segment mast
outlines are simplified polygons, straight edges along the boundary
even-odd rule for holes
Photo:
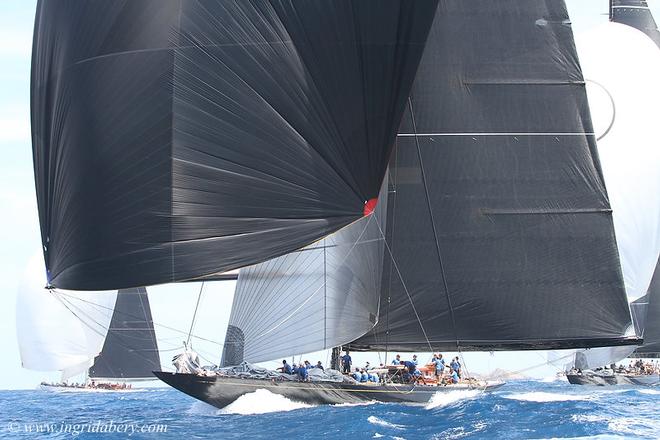
[[[332,348],[331,359],[331,363],[330,368],[336,370],[340,371],[340,356],[342,348],[341,346],[337,346],[339,347],[334,347]]]

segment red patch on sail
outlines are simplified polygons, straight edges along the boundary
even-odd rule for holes
[[[364,208],[364,216],[366,216],[370,214],[375,210],[378,200],[377,198],[372,198],[365,203]]]

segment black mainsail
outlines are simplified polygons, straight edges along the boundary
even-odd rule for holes
[[[124,288],[203,278],[268,259],[301,248],[362,217],[365,203],[377,196],[438,0],[339,0],[273,0],[209,1],[153,0],[91,3],[71,0],[40,0],[37,7],[32,58],[31,105],[33,152],[42,241],[50,286],[80,290]]]
[[[144,287],[129,289],[123,289],[118,292],[113,314],[101,353],[96,357],[93,365],[88,372],[89,378],[99,380],[132,380],[154,379],[152,371],[161,369],[160,359],[149,302],[147,291]]]
[[[583,79],[565,6],[561,1],[440,1],[390,163],[387,216],[381,238],[385,241],[378,322],[369,332],[348,344],[354,350],[423,351],[460,348],[466,350],[544,349],[632,344],[636,339],[627,335],[632,325],[616,246],[611,213],[596,148]],[[239,275],[235,304],[266,294],[272,289],[272,269],[282,258],[250,269],[250,284],[262,290],[246,290]],[[249,308],[234,308],[229,323],[262,317],[263,302],[254,301]],[[288,354],[302,352],[295,347],[303,336],[283,332],[281,340],[289,342]],[[270,323],[297,322],[293,307]],[[301,258],[292,272],[302,271],[308,262]],[[258,338],[248,342],[245,330],[243,345],[260,345]],[[305,301],[309,293],[301,292],[296,301]],[[261,359],[246,352],[245,360]],[[363,323],[370,317],[363,312]]]
[[[647,302],[646,307],[643,307],[643,311],[642,326],[644,343],[636,349],[634,356],[641,357],[660,357],[660,260],[659,260],[647,295],[639,300]]]
[[[628,25],[637,29],[643,32],[647,35],[660,47],[660,32],[649,8],[647,0],[610,0],[610,21]]]

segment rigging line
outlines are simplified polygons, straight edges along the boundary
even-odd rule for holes
[[[387,364],[388,351],[389,345],[389,315],[391,303],[392,277],[392,270],[390,266],[389,270],[387,290],[388,294],[387,298],[386,319],[385,344],[385,357],[384,364]],[[398,147],[394,152],[394,176],[392,185],[394,190],[393,194],[392,213],[396,213],[396,205],[397,197],[396,188],[398,176]],[[391,220],[391,225],[392,234],[395,234],[395,224],[396,216],[393,214]],[[389,198],[389,180],[388,182],[388,188],[386,188],[386,193]],[[387,221],[387,211],[385,214]],[[387,238],[383,237],[385,242]]]
[[[94,331],[104,339],[104,347],[107,338],[112,330],[109,326],[107,328],[93,318],[88,314],[81,310],[81,314],[85,316],[92,322],[101,328],[106,330],[106,334],[101,333],[100,331],[96,330],[67,306],[68,303],[71,307],[78,308],[72,303],[70,299],[58,298],[63,305],[84,325],[85,325]],[[136,355],[149,363],[153,360],[146,355],[140,353],[147,350],[135,350],[129,345],[125,344],[121,337],[115,333],[115,338],[114,343],[120,346],[130,352],[136,354]],[[55,292],[56,297],[59,297],[59,292]]]
[[[202,281],[195,308],[191,324],[186,343],[187,347],[190,343],[191,338],[195,323],[197,315],[198,309],[202,295],[205,282],[203,281]]]
[[[412,102],[412,98],[408,97],[408,105],[410,112],[414,138],[420,166],[420,170],[426,198],[430,221],[432,227],[438,260],[450,316],[457,349],[466,373],[469,377],[469,373],[465,359],[461,351],[457,330],[455,317],[448,288],[446,273],[444,267],[436,226],[430,201],[430,197],[426,175],[421,151]]]
[[[53,289],[54,290],[50,290],[57,300],[84,325],[97,334],[102,337],[105,338],[104,334],[90,325],[89,323],[84,320],[74,311],[66,304],[70,304],[73,308],[73,304],[61,297],[57,291]],[[90,317],[89,319],[96,324],[101,328],[107,331],[108,329],[104,326]]]
[[[420,167],[421,175],[425,193],[430,220],[434,236],[440,269],[441,272],[446,299],[448,305],[456,343],[457,350],[460,352],[460,345],[456,328],[456,323],[448,287],[446,274],[444,268],[436,226],[430,201],[430,197],[419,141],[418,136],[414,136]],[[417,133],[416,123],[411,98],[408,98],[408,103],[411,115],[411,120],[414,133]]]
[[[80,298],[58,291],[57,294],[62,296],[66,296],[82,302],[90,304],[99,308],[109,310],[114,312],[114,309]],[[156,322],[152,320],[153,325],[185,335],[189,332],[172,327],[162,324]],[[222,343],[193,334],[192,337],[200,340],[222,346],[224,345]],[[139,317],[126,312],[120,311],[115,312],[131,318],[140,319]]]
[[[384,236],[382,229],[381,230],[380,225],[377,221],[376,223],[378,226],[381,236],[383,236],[383,240],[390,256],[390,258],[395,268],[399,278],[406,293],[414,313],[422,331],[428,345],[432,352],[434,351],[429,338],[428,337],[420,317],[417,311],[411,296],[407,288],[406,284],[400,271],[398,265],[395,260],[394,256]]]
[[[256,335],[256,339],[260,338],[270,333],[278,328],[290,319],[312,299],[321,289],[325,287],[325,281],[323,285],[319,286],[311,295],[294,310],[280,322],[270,329],[257,336]],[[338,266],[342,266],[355,247],[361,239],[368,227],[372,220],[372,216],[369,217],[364,227],[356,241],[354,242],[349,250],[339,263]]]

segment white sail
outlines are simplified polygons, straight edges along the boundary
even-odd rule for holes
[[[588,84],[587,91],[596,134],[601,137],[598,142],[598,150],[613,214],[615,231],[628,299],[632,301],[646,294],[660,253],[660,127],[657,120],[657,109],[660,104],[660,52],[655,44],[643,33],[629,26],[609,22],[575,39],[585,78]]]
[[[660,252],[660,127],[657,120],[657,108],[660,102],[660,52],[652,40],[640,31],[626,25],[610,22],[576,38],[576,43],[587,86],[588,97],[595,130],[598,139],[598,150],[609,198],[613,211],[614,226],[628,300],[632,302],[647,293]],[[632,353],[636,347],[605,347],[576,352],[575,366],[582,369],[593,368],[619,361]]]
[[[43,258],[41,253],[31,258],[19,287],[16,308],[17,334],[21,359],[23,368],[41,371],[62,371],[64,379],[84,372],[93,362],[94,357],[98,355],[102,348],[112,315],[117,295],[117,291],[93,292],[85,292],[45,289],[46,279]]]

